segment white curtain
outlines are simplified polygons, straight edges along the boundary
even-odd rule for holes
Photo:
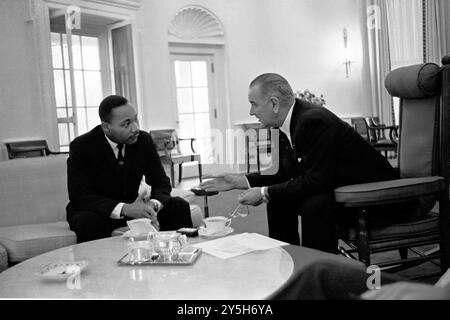
[[[424,52],[423,45],[423,15],[422,0],[386,0],[387,17],[389,34],[390,46],[391,68],[394,69],[403,66],[423,63]]]
[[[371,106],[371,111],[373,116],[378,116],[382,123],[390,124],[393,123],[392,100],[384,87],[384,80],[391,69],[390,66],[390,58],[389,54],[390,48],[387,17],[386,0],[363,0],[359,2],[360,6],[363,47],[364,52],[363,73],[367,75],[363,81],[363,86],[364,94],[371,98],[366,100]]]
[[[449,0],[425,0],[426,28],[425,36],[426,50],[426,61],[436,63],[440,66],[442,57],[450,52],[449,43],[446,34],[446,17],[449,12]]]
[[[385,0],[386,4],[390,48],[391,68],[393,70],[400,67],[410,65],[419,64],[424,62],[423,21],[423,0]],[[393,124],[398,124],[399,114],[399,102],[398,98],[393,98],[392,114]]]

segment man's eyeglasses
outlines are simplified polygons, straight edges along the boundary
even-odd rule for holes
[[[245,205],[239,204],[234,210],[230,215],[229,213],[229,218],[243,217],[247,217],[249,214],[249,209],[248,205]]]

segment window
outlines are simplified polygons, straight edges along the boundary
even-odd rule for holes
[[[210,107],[210,91],[208,77],[211,77],[208,67],[209,61],[207,58],[202,59],[186,56],[183,61],[180,57],[174,57],[175,80],[179,126],[179,133],[180,137],[196,137],[196,151],[201,154],[203,163],[210,163],[213,161],[212,155],[211,138],[211,121],[212,111]],[[190,146],[186,144],[181,144],[182,153],[190,153]]]
[[[55,88],[55,96],[58,122],[59,140],[61,151],[67,151],[71,140],[77,135],[85,133],[100,123],[98,115],[98,105],[103,96],[99,41],[97,37],[77,35],[72,35],[72,41],[73,63],[72,69],[74,74],[74,88],[77,106],[74,113],[72,99],[70,69],[67,38],[65,33],[51,32],[51,47],[53,66],[53,72]],[[74,123],[74,117],[77,117]]]

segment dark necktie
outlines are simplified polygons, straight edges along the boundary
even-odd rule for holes
[[[118,163],[121,167],[124,163],[124,158],[122,152],[123,147],[124,145],[119,143],[118,145],[117,143],[118,152],[117,161],[118,159]]]

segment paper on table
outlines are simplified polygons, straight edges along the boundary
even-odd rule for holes
[[[193,246],[200,248],[205,252],[220,258],[225,259],[248,253],[254,251],[261,250],[265,250],[289,244],[281,241],[280,241],[255,233],[243,233],[235,235],[195,244]]]

